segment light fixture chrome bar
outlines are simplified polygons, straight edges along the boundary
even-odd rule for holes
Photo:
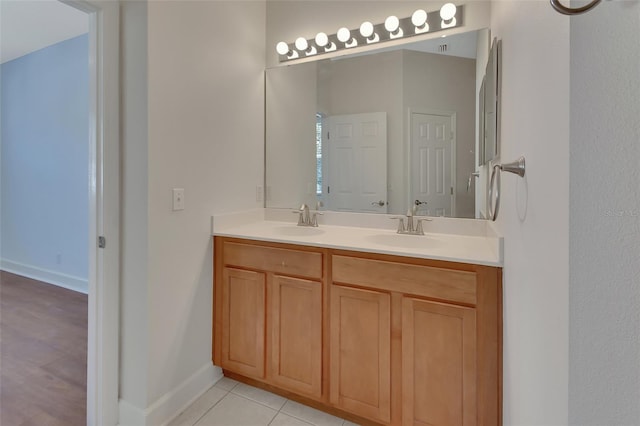
[[[385,22],[373,25],[373,37],[377,36],[373,43],[370,37],[363,36],[359,28],[349,30],[351,36],[346,42],[339,40],[337,32],[326,36],[328,40],[324,46],[320,46],[316,41],[317,37],[307,40],[307,49],[303,50],[298,49],[295,42],[291,43],[280,42],[282,48],[279,54],[279,62],[286,62],[307,57],[364,46],[370,46],[374,44],[383,43],[391,40],[406,39],[417,35],[428,34],[462,26],[464,14],[464,5],[454,7],[455,14],[452,18],[445,21],[441,16],[442,10],[433,11],[426,13],[426,25],[418,27],[412,22],[412,17],[399,19],[398,30],[391,32],[386,29]],[[324,43],[324,32],[321,39]],[[288,48],[285,52],[284,45]]]

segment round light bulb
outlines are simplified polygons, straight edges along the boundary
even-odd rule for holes
[[[329,40],[327,34],[323,32],[321,32],[316,35],[315,40],[316,44],[320,47],[324,47],[328,44]]]
[[[399,27],[399,19],[395,16],[391,16],[387,17],[384,24],[386,30],[391,33],[396,32]]]
[[[413,13],[411,18],[412,24],[416,27],[423,27],[427,20],[427,14],[424,10],[420,9],[418,9]]]
[[[448,21],[454,18],[456,14],[457,9],[455,5],[452,3],[448,3],[444,5],[443,5],[441,9],[440,10],[440,16],[443,20]]]
[[[344,43],[348,42],[351,39],[350,30],[345,27],[343,27],[338,30],[337,35],[338,40]]]
[[[276,49],[277,53],[281,55],[285,55],[289,53],[289,48],[287,43],[285,42],[279,42],[278,44],[277,42]]]
[[[372,36],[374,32],[374,27],[372,23],[368,21],[366,21],[361,24],[360,29],[360,33],[363,37],[368,38]]]
[[[302,37],[300,37],[296,39],[295,44],[296,49],[303,51],[307,50],[308,46],[308,43],[306,39]]]

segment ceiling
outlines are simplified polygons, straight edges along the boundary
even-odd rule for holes
[[[57,0],[0,0],[0,63],[6,62],[51,45],[88,32],[88,18],[86,14]]]

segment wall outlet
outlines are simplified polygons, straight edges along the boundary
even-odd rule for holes
[[[186,209],[185,208],[184,193],[184,188],[174,188],[173,191],[173,211],[177,211]]]
[[[263,201],[264,195],[263,196],[264,192],[263,187],[264,186],[258,185],[256,187],[256,201],[260,202]]]

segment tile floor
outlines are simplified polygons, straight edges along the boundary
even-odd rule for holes
[[[260,389],[224,377],[168,425],[171,426],[306,426],[310,425],[325,426],[356,426],[353,423]]]

